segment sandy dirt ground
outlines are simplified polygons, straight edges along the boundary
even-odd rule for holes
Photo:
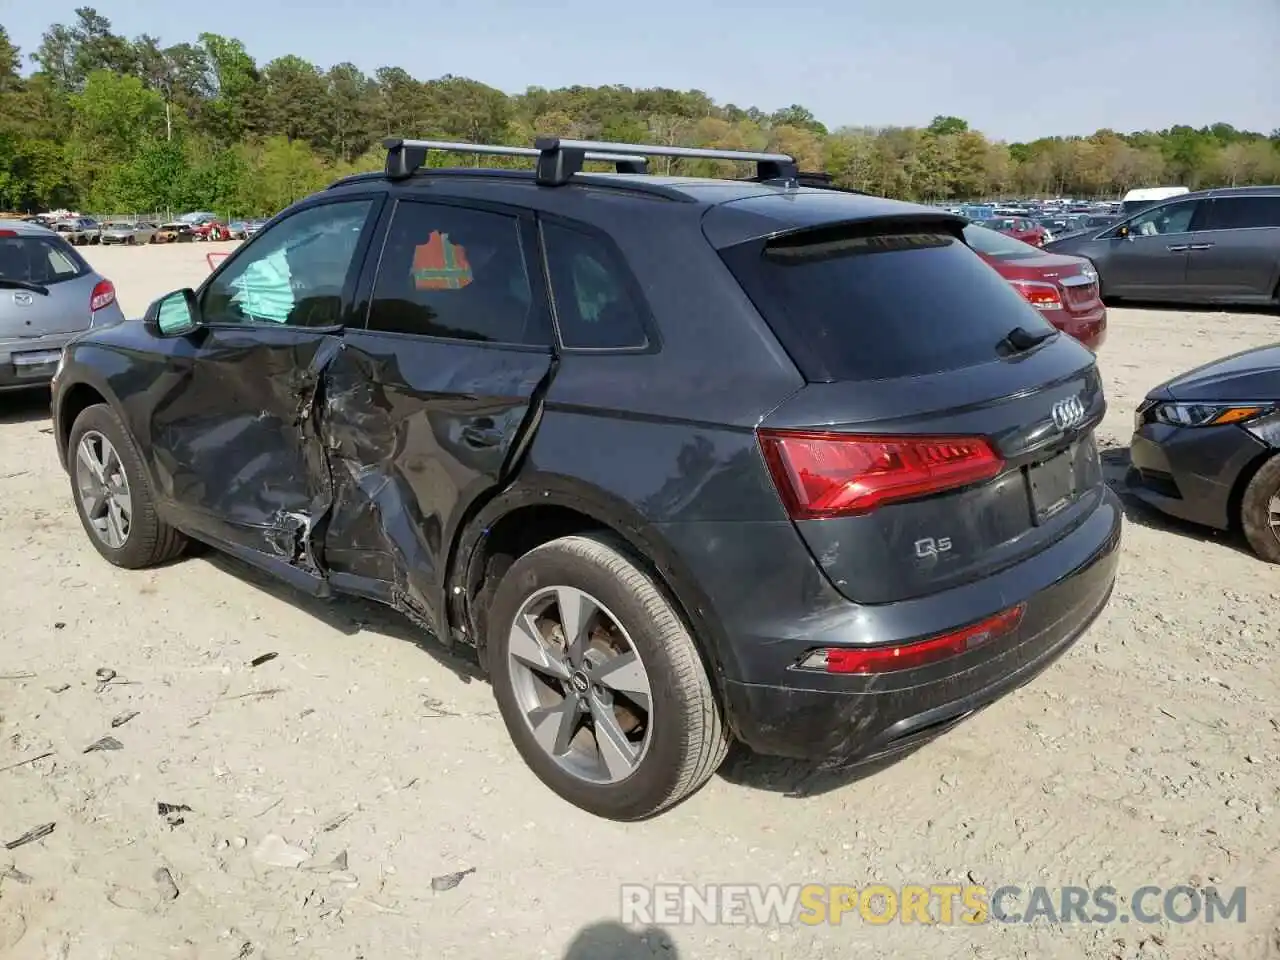
[[[1252,558],[1239,543],[1130,509],[1115,599],[1095,627],[1051,670],[938,741],[883,770],[839,778],[757,758],[733,757],[698,796],[653,822],[625,826],[597,820],[559,801],[526,770],[508,740],[486,683],[395,615],[363,602],[314,603],[208,552],[153,572],[116,571],[96,556],[77,522],[50,434],[46,395],[0,399],[0,842],[53,822],[52,834],[0,855],[0,955],[23,960],[309,958],[854,958],[1259,958],[1280,955],[1280,679],[1276,619],[1280,572]],[[735,883],[1073,885],[1248,887],[1245,923],[871,926],[851,916],[838,926],[618,926],[622,883]],[[1112,405],[1101,434],[1111,480],[1120,482],[1134,406],[1149,386],[1197,363],[1275,338],[1276,316],[1115,308],[1100,360]],[[125,311],[138,315],[152,297],[205,276],[204,244],[169,248],[86,250],[89,259],[116,282]],[[432,878],[472,869],[453,889],[433,891]],[[119,749],[84,750],[108,735]],[[157,803],[190,807],[160,816]]]

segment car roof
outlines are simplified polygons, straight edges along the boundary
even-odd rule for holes
[[[43,226],[19,220],[6,220],[0,219],[0,231],[16,232],[20,236],[31,236],[42,237],[57,236],[56,232]]]
[[[938,208],[841,190],[774,181],[740,180],[625,173],[578,173],[562,186],[538,185],[533,170],[458,168],[428,168],[400,180],[379,172],[349,176],[331,185],[329,191],[343,192],[383,186],[396,190],[510,204],[547,213],[568,212],[572,208],[582,209],[588,196],[617,203],[666,201],[688,206],[691,213],[703,220],[703,230],[716,248],[827,223],[864,221],[884,218],[944,221],[961,227],[966,219]]]

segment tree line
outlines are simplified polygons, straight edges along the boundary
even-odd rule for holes
[[[800,104],[769,112],[716,102],[704,91],[616,86],[531,89],[513,96],[463,76],[419,80],[402,67],[381,67],[370,76],[350,62],[323,68],[292,54],[259,65],[239,40],[211,33],[170,46],[147,34],[128,40],[92,7],[77,8],[74,23],[51,25],[35,50],[23,55],[0,25],[0,210],[38,210],[65,207],[102,212],[207,209],[242,215],[269,214],[345,174],[382,167],[381,138],[395,135],[529,146],[536,135],[785,152],[796,157],[802,170],[826,170],[839,185],[886,196],[929,201],[1018,196],[1114,197],[1135,186],[1178,183],[1193,188],[1280,182],[1280,129],[1263,135],[1226,124],[1124,133],[1103,129],[1087,137],[1049,137],[1022,144],[991,140],[959,118],[938,116],[926,127],[826,127]],[[740,176],[748,170],[720,161],[658,160],[660,172]]]

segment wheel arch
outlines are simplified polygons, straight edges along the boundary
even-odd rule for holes
[[[449,630],[461,640],[475,645],[481,664],[485,666],[485,604],[500,577],[515,559],[542,544],[561,537],[595,531],[613,534],[629,549],[631,559],[654,579],[689,629],[721,706],[727,708],[719,681],[729,648],[708,599],[676,552],[638,511],[613,495],[592,486],[558,475],[533,475],[520,480],[475,510],[459,527],[448,559],[445,592]]]
[[[85,409],[98,404],[106,404],[118,410],[119,408],[112,394],[102,386],[85,379],[80,379],[75,382],[60,388],[54,418],[55,440],[64,468],[68,467],[70,454],[68,447],[71,430],[76,420]]]
[[[1260,452],[1241,469],[1233,485],[1228,499],[1227,512],[1228,529],[1238,533],[1243,529],[1242,508],[1244,495],[1249,485],[1260,469],[1273,458],[1280,454],[1280,450],[1269,448]]]

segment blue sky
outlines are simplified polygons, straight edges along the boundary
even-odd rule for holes
[[[1043,135],[1089,133],[1100,127],[1130,130],[1222,121],[1266,132],[1280,126],[1280,0],[846,0],[771,2],[760,0],[690,0],[625,7],[614,0],[550,0],[546,6],[513,0],[146,0],[98,0],[95,7],[128,36],[150,31],[167,43],[191,40],[204,30],[240,38],[260,63],[292,52],[325,66],[348,59],[365,69],[397,64],[422,79],[449,73],[468,76],[513,93],[528,87],[615,83],[702,89],[718,101],[771,109],[801,102],[828,125],[920,125],[939,113],[960,116],[990,136],[1017,141]],[[0,1],[0,20],[28,54],[50,22],[71,22],[76,2]]]

